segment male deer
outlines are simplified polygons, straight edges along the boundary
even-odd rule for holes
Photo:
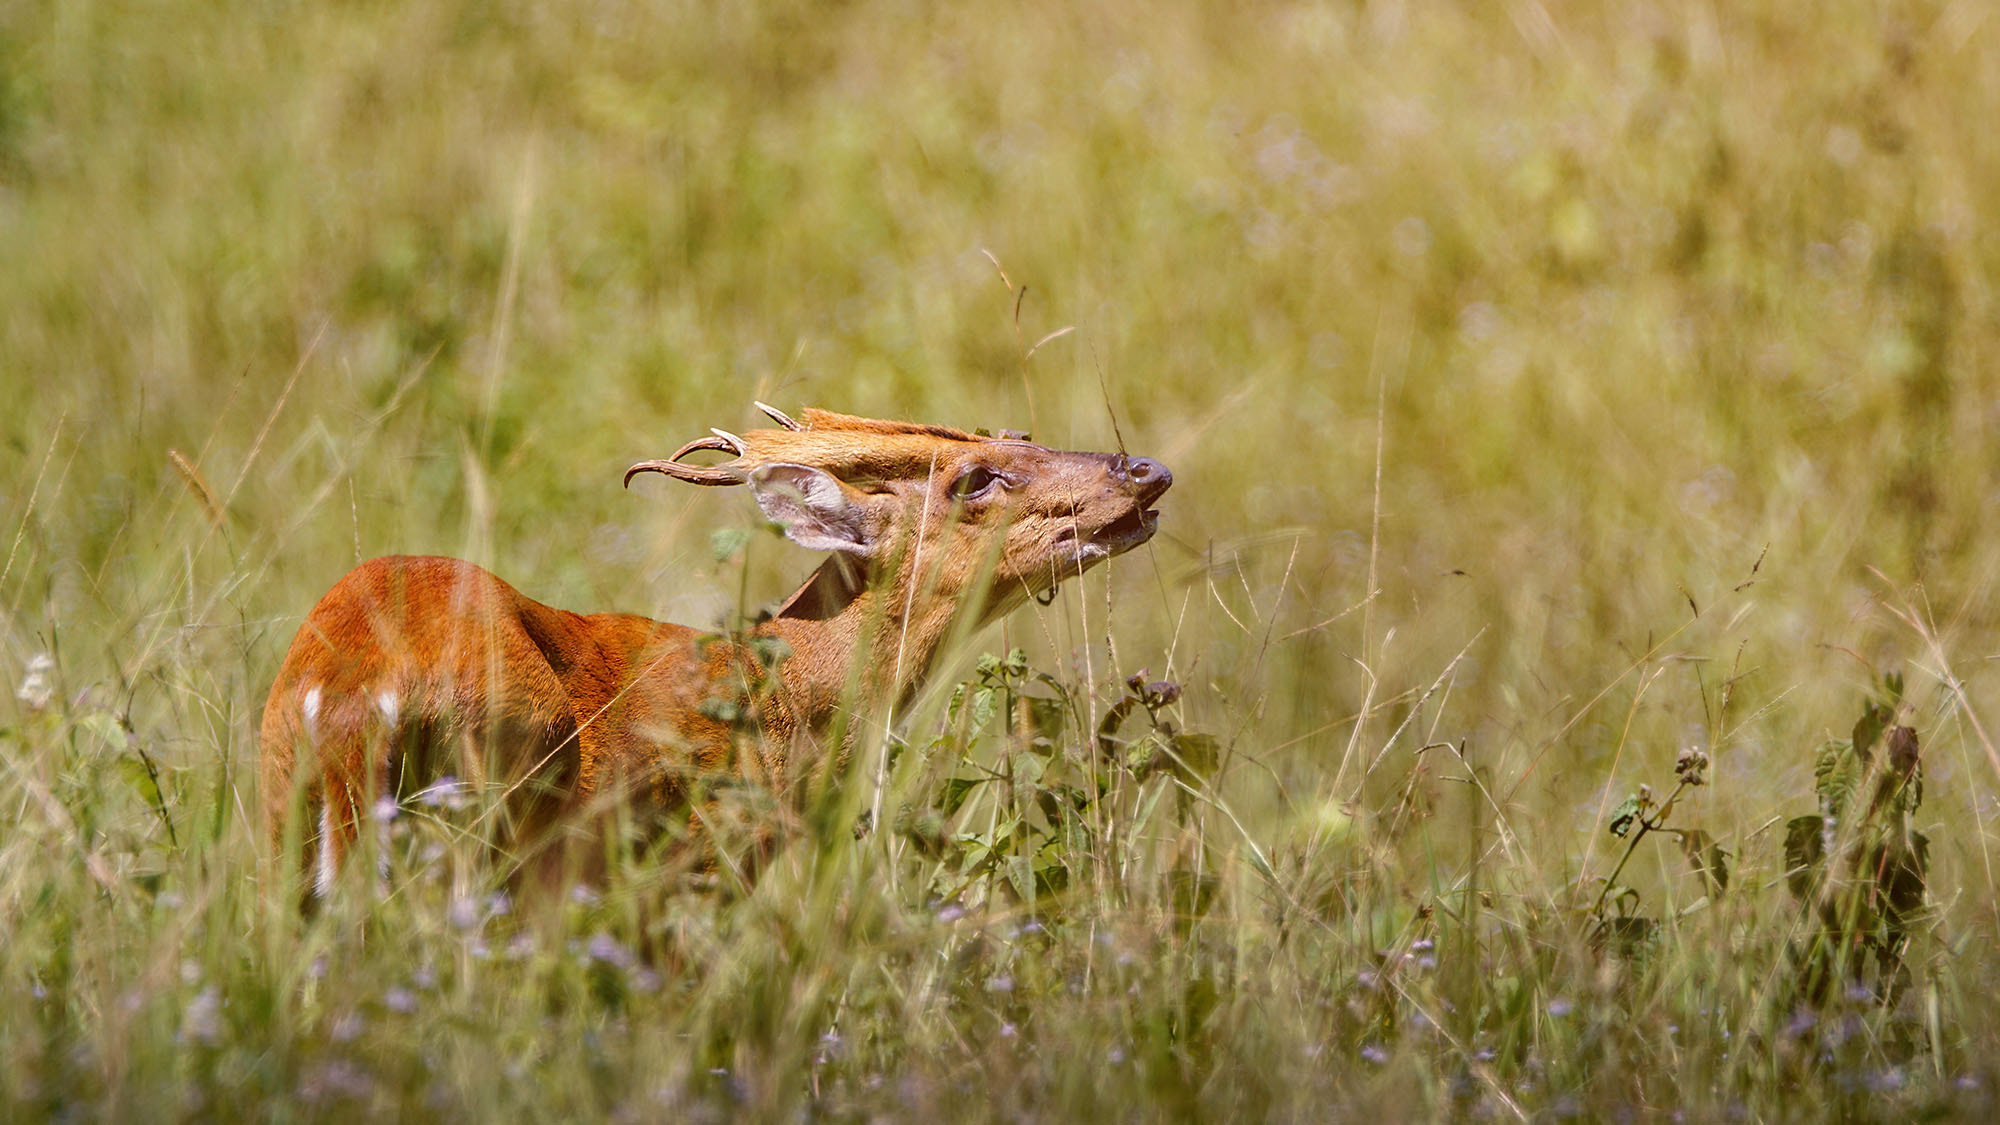
[[[1026,598],[1151,539],[1171,473],[1157,461],[1114,454],[1057,451],[1016,438],[807,410],[798,421],[759,403],[780,428],[699,438],[666,459],[635,463],[624,478],[651,471],[705,486],[748,485],[762,512],[794,542],[832,555],[772,616],[734,638],[621,613],[581,615],[537,603],[471,562],[435,557],[385,557],[362,564],[338,582],[307,615],[277,674],[262,718],[260,779],[267,836],[278,847],[294,823],[316,893],[329,892],[363,821],[378,801],[407,795],[449,773],[504,795],[515,835],[529,834],[599,801],[638,800],[663,809],[685,803],[702,777],[747,777],[781,787],[848,700],[906,699],[919,687],[941,645],[956,628],[990,623]],[[733,459],[707,467],[681,463],[694,450],[725,451]]]

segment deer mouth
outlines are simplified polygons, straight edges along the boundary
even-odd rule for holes
[[[1133,548],[1149,540],[1155,534],[1159,513],[1157,509],[1135,508],[1105,526],[1092,535],[1091,541],[1109,546],[1114,554]]]
[[[1150,540],[1157,530],[1158,510],[1135,506],[1119,517],[1089,532],[1075,524],[1065,528],[1057,535],[1057,547],[1069,547],[1073,552],[1073,560],[1079,570],[1094,563],[1128,551]]]

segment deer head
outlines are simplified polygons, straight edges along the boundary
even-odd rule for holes
[[[1158,461],[1115,454],[1053,450],[1013,435],[989,437],[941,427],[855,417],[807,409],[798,421],[759,403],[780,427],[735,434],[720,430],[682,446],[671,458],[635,463],[625,477],[653,471],[704,486],[748,485],[762,511],[796,543],[834,556],[778,613],[779,617],[823,619],[838,615],[869,590],[885,592],[902,629],[934,644],[968,613],[974,626],[990,621],[1024,600],[1152,538],[1158,514],[1150,507],[1172,484],[1172,474]],[[700,449],[729,453],[732,459],[714,465],[690,465],[681,460]]]

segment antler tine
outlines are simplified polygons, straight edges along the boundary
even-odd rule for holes
[[[786,429],[795,432],[802,431],[805,427],[778,409],[760,401],[753,401],[753,405],[759,410]]]
[[[689,453],[697,450],[710,449],[740,455],[744,451],[739,438],[734,442],[727,436],[718,433],[714,436],[695,439],[682,446],[668,460],[679,461]]]
[[[742,439],[736,435],[718,428],[711,428],[711,433],[728,444],[729,451],[741,457],[747,450]]]

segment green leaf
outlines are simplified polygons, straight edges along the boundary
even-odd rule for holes
[[[119,775],[151,806],[157,808],[162,807],[164,803],[156,781],[142,760],[135,756],[120,758],[117,765]]]
[[[1070,873],[1066,860],[1059,854],[1045,851],[1042,859],[1034,864],[1034,875],[1038,894],[1051,896],[1060,894],[1069,885]]]
[[[1787,824],[1785,843],[1788,887],[1794,895],[1802,900],[1809,898],[1817,884],[1825,858],[1824,818],[1818,814],[1792,818]]]
[[[955,726],[966,698],[968,684],[961,683],[954,686],[949,697],[946,710],[946,727]]]
[[[968,778],[952,777],[945,780],[939,803],[943,814],[948,817],[956,813],[961,807],[974,788],[985,782],[987,778]]]
[[[992,848],[997,852],[1007,852],[1011,850],[1014,841],[1022,826],[1020,817],[1011,817],[995,828],[992,837]]]
[[[983,869],[989,865],[996,853],[978,837],[966,835],[955,837],[953,842],[959,850],[962,862],[961,874],[969,878],[980,874]]]
[[[1055,793],[1048,789],[1037,789],[1033,795],[1044,816],[1052,826],[1061,826],[1064,810]]]
[[[1037,888],[1034,869],[1029,857],[1012,857],[1004,864],[1004,874],[1009,884],[1020,899],[1031,907],[1035,901]]]
[[[1871,700],[1864,703],[1863,710],[1852,731],[1851,745],[1862,761],[1867,761],[1883,731],[1890,725],[1894,711]]]
[[[989,686],[976,689],[972,697],[972,711],[971,722],[975,730],[984,729],[991,721],[996,710],[994,699],[997,689]]]
[[[1860,782],[1864,764],[1850,740],[1832,739],[1825,743],[1816,756],[1814,765],[1815,787],[1823,814],[1837,818],[1845,812]]]
[[[1186,780],[1204,779],[1212,775],[1221,759],[1219,741],[1211,735],[1195,732],[1182,732],[1172,735],[1171,742],[1178,770]]]
[[[1915,730],[1907,726],[1894,726],[1887,731],[1884,769],[1877,784],[1877,794],[1870,814],[1886,811],[1893,817],[1914,813],[1921,804],[1923,797],[1923,774],[1919,741]]]
[[[1624,837],[1641,814],[1644,807],[1643,797],[1636,794],[1627,798],[1616,807],[1608,824],[1609,831],[1616,837]]]
[[[1068,711],[1066,703],[1061,699],[1038,696],[1026,696],[1028,723],[1032,733],[1031,737],[1037,741],[1045,741],[1051,746],[1060,740],[1067,725]]]
[[[1032,753],[1020,753],[1012,756],[1010,760],[1014,780],[1017,785],[1034,786],[1040,781],[1046,771],[1047,759]]]

